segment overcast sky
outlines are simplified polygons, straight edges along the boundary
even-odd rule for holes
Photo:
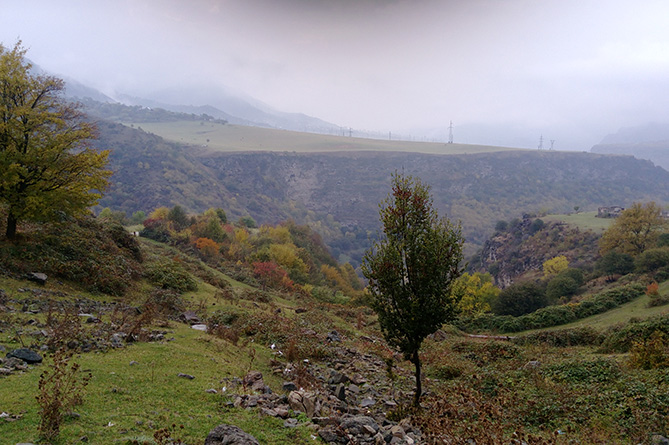
[[[117,92],[145,96],[159,89],[192,85],[219,86],[241,91],[282,111],[301,112],[341,125],[361,129],[417,134],[432,127],[444,130],[452,119],[457,130],[473,123],[525,131],[530,141],[557,139],[556,149],[586,149],[620,127],[669,121],[669,1],[571,0],[125,0],[0,0],[0,42],[10,47],[19,37],[28,49],[28,57],[47,70],[82,81],[111,95]]]

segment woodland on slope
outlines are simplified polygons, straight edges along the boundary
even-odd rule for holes
[[[669,173],[651,163],[628,156],[614,156],[575,152],[519,151],[454,155],[432,155],[416,153],[378,152],[294,153],[284,152],[223,153],[167,141],[144,130],[100,120],[98,148],[111,149],[110,166],[114,173],[110,189],[99,205],[130,214],[139,210],[147,212],[157,207],[179,205],[192,212],[200,212],[212,207],[224,207],[232,220],[249,215],[259,223],[278,223],[292,218],[299,224],[308,224],[321,234],[335,256],[356,266],[378,227],[377,204],[386,194],[392,172],[399,171],[420,177],[431,186],[437,209],[453,220],[461,220],[470,254],[492,233],[497,221],[510,219],[526,213],[565,213],[578,206],[581,210],[592,210],[605,205],[627,206],[643,201],[669,202]]]

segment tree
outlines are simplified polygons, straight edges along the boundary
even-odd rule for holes
[[[369,283],[368,288],[372,301],[372,307],[378,315],[380,326],[387,342],[401,351],[415,366],[416,389],[414,404],[419,405],[421,394],[421,367],[419,350],[424,339],[455,317],[458,301],[451,293],[452,283],[462,274],[463,242],[460,225],[454,225],[446,218],[439,219],[429,194],[429,188],[416,179],[395,173],[392,179],[392,191],[380,205],[380,217],[383,227],[383,235],[363,257],[362,271]]]
[[[496,299],[500,292],[500,289],[494,286],[492,282],[492,277],[489,273],[482,274],[477,272],[472,275],[465,272],[453,283],[452,293],[457,296],[459,301],[458,306],[460,313],[470,316],[478,315],[487,312],[491,311],[491,305]]]
[[[494,312],[499,315],[507,315],[518,316],[533,312],[538,309],[546,306],[548,302],[546,297],[545,290],[541,284],[530,281],[515,283],[501,291],[493,307]]]
[[[108,151],[98,152],[89,146],[95,132],[95,125],[86,121],[78,106],[65,101],[60,93],[64,90],[64,81],[51,76],[37,75],[31,72],[31,65],[25,58],[26,51],[19,41],[12,50],[0,45],[0,204],[7,210],[6,238],[15,239],[18,222],[24,220],[52,220],[63,213],[72,214],[81,212],[95,204],[107,186],[107,179],[112,172],[103,169],[107,165]]]
[[[547,260],[543,264],[543,271],[544,277],[554,276],[567,269],[569,264],[568,259],[564,256],[560,255]]]
[[[616,274],[623,275],[630,273],[634,270],[634,259],[628,254],[618,252],[611,250],[602,256],[596,263],[596,269],[611,277]]]
[[[631,208],[625,209],[614,222],[604,233],[600,241],[600,250],[603,255],[612,250],[636,256],[651,246],[655,246],[660,235],[667,224],[660,207],[653,202],[649,202],[645,205],[638,203],[634,203]]]

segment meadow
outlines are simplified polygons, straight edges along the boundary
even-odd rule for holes
[[[285,130],[215,123],[204,121],[178,121],[176,122],[134,122],[126,125],[152,133],[169,140],[221,152],[258,151],[291,152],[306,153],[310,152],[371,151],[409,152],[433,154],[468,154],[504,151],[516,151],[520,149],[479,145],[434,143],[434,142],[385,140],[305,133]]]

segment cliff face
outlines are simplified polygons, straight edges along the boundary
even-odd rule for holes
[[[539,275],[543,273],[543,263],[547,260],[562,255],[566,257],[569,262],[570,267],[582,267],[591,264],[595,261],[598,249],[597,244],[600,236],[590,231],[582,231],[577,228],[561,223],[551,222],[546,224],[540,219],[526,216],[521,220],[512,221],[505,230],[496,232],[493,236],[484,243],[483,247],[472,263],[474,270],[482,272],[489,272],[493,275],[496,285],[503,288],[508,286],[526,274]]]

